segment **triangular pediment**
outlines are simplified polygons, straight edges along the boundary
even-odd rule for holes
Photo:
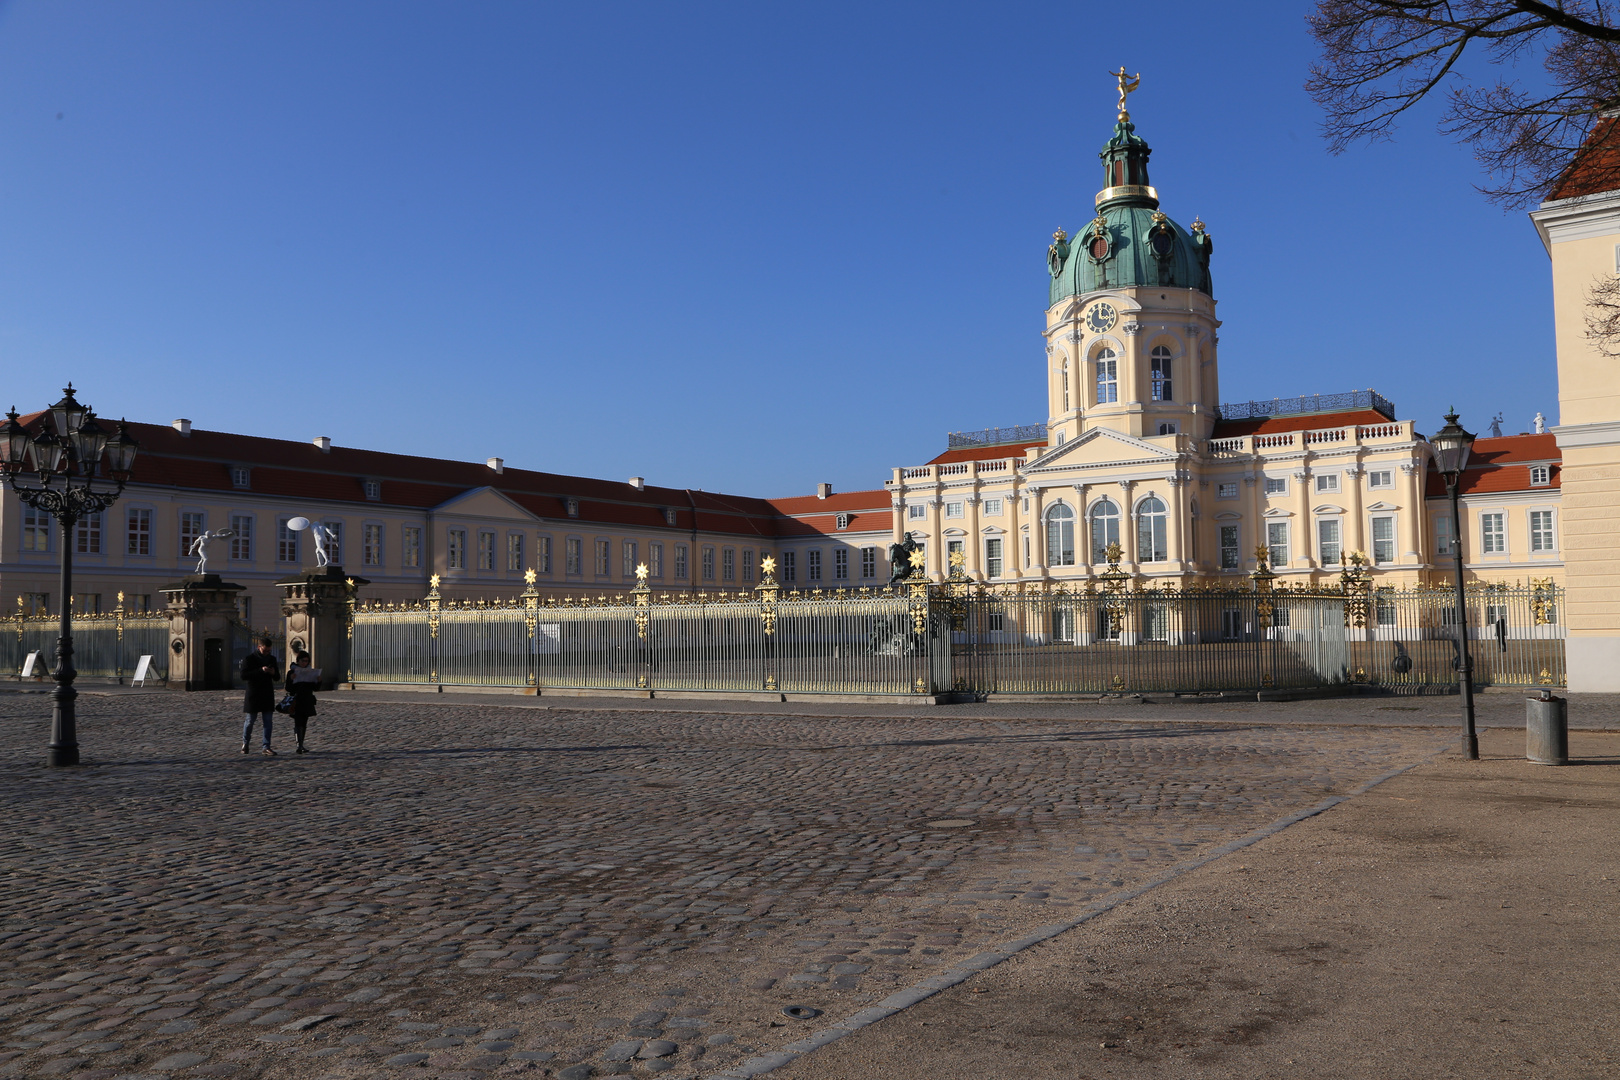
[[[1262,516],[1268,518],[1281,518],[1293,516],[1292,512],[1279,508],[1274,507],[1265,511]]]
[[[435,513],[461,515],[472,517],[529,522],[538,521],[538,517],[495,489],[487,486],[468,490],[448,500],[434,508]]]
[[[1365,508],[1369,511],[1394,511],[1400,509],[1397,505],[1388,503],[1383,501],[1378,501]]]
[[[1025,471],[1071,468],[1085,468],[1158,461],[1174,461],[1179,457],[1176,452],[1135,437],[1104,428],[1093,428],[1061,446],[1055,447],[1025,466]]]

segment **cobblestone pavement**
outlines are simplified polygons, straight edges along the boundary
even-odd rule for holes
[[[823,1024],[1173,864],[1439,749],[1449,739],[1432,730],[1099,722],[670,713],[595,709],[565,712],[423,702],[367,703],[325,696],[304,757],[282,736],[277,758],[238,754],[239,694],[81,696],[82,769],[49,771],[41,765],[50,703],[39,695],[0,695],[0,1076],[309,1078],[657,1075],[703,1077],[807,1035]],[[822,1012],[821,1020],[789,1018],[788,1005]]]

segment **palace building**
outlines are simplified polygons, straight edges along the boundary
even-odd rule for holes
[[[1411,584],[1450,569],[1450,510],[1424,435],[1374,391],[1231,404],[1220,402],[1219,328],[1211,267],[1214,244],[1203,221],[1184,227],[1165,213],[1147,172],[1151,151],[1122,105],[1114,131],[1100,152],[1102,179],[1093,218],[1073,235],[1059,229],[1046,253],[1050,282],[1044,325],[1045,425],[951,435],[946,452],[923,465],[893,469],[890,481],[896,542],[908,534],[926,549],[928,573],[942,579],[959,551],[968,576],[983,582],[1085,583],[1105,569],[1110,544],[1122,549],[1120,567],[1147,584],[1186,584],[1252,574],[1263,546],[1280,578],[1298,583],[1336,578],[1351,551],[1365,554],[1376,584]],[[1557,515],[1560,457],[1550,435],[1529,434],[1477,441],[1474,463],[1462,479],[1465,565],[1473,574],[1561,578]]]

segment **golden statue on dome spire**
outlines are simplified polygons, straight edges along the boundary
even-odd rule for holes
[[[1118,90],[1118,121],[1123,122],[1128,121],[1127,100],[1128,95],[1139,87],[1141,75],[1128,76],[1123,65],[1118,71],[1108,73],[1116,77]]]

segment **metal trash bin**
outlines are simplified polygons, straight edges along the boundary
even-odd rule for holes
[[[1527,699],[1526,735],[1526,758],[1532,762],[1551,765],[1568,765],[1567,700],[1543,690],[1539,697]]]

